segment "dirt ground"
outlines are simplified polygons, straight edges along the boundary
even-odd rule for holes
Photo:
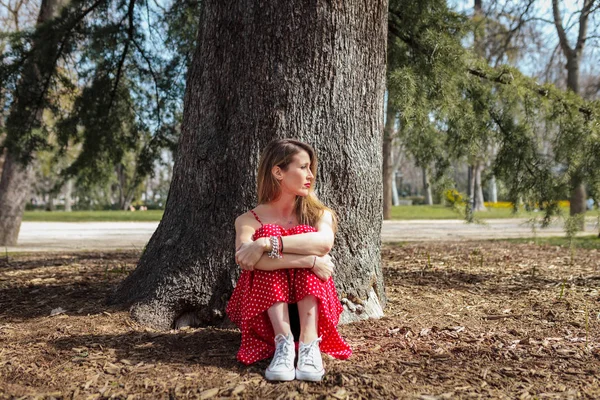
[[[456,243],[385,245],[383,255],[388,298],[386,317],[339,327],[356,353],[346,362],[326,358],[327,373],[322,383],[268,383],[262,376],[267,360],[247,368],[234,359],[241,335],[235,330],[205,328],[163,332],[149,330],[133,322],[125,311],[106,307],[104,297],[135,265],[139,252],[18,255],[0,259],[0,398],[129,399],[229,398],[322,399],[401,398],[426,400],[459,398],[530,399],[600,399],[600,258],[597,250],[578,250],[573,254],[565,248],[501,242],[466,242]]]

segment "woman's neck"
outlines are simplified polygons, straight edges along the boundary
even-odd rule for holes
[[[286,218],[293,216],[295,203],[296,201],[296,196],[282,193],[279,198],[267,204],[271,209],[275,217]]]

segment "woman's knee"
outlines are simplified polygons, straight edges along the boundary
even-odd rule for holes
[[[313,295],[309,294],[305,296],[297,303],[308,304],[316,304],[317,302],[317,298]]]

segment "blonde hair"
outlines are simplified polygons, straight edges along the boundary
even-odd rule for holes
[[[293,159],[293,156],[302,151],[306,151],[310,159],[310,168],[312,173],[316,178],[317,166],[317,157],[313,148],[308,144],[292,139],[278,139],[269,143],[262,153],[259,163],[257,181],[258,203],[264,204],[278,199],[281,194],[280,182],[272,175],[272,167],[279,166],[282,170],[286,171]],[[331,212],[333,220],[333,225],[334,233],[337,229],[337,217],[334,211],[323,204],[314,193],[313,189],[313,185],[311,185],[308,196],[297,196],[294,207],[295,214],[299,223],[315,227],[325,211]]]

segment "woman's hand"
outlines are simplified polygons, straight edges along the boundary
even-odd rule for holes
[[[265,240],[266,238],[260,238],[255,241],[247,242],[242,244],[238,249],[235,256],[236,262],[243,270],[248,270],[252,271],[259,260],[265,251],[267,244]]]
[[[330,256],[327,254],[323,256],[316,256],[316,257],[312,271],[317,277],[324,281],[326,281],[331,277],[333,273],[334,265]]]

